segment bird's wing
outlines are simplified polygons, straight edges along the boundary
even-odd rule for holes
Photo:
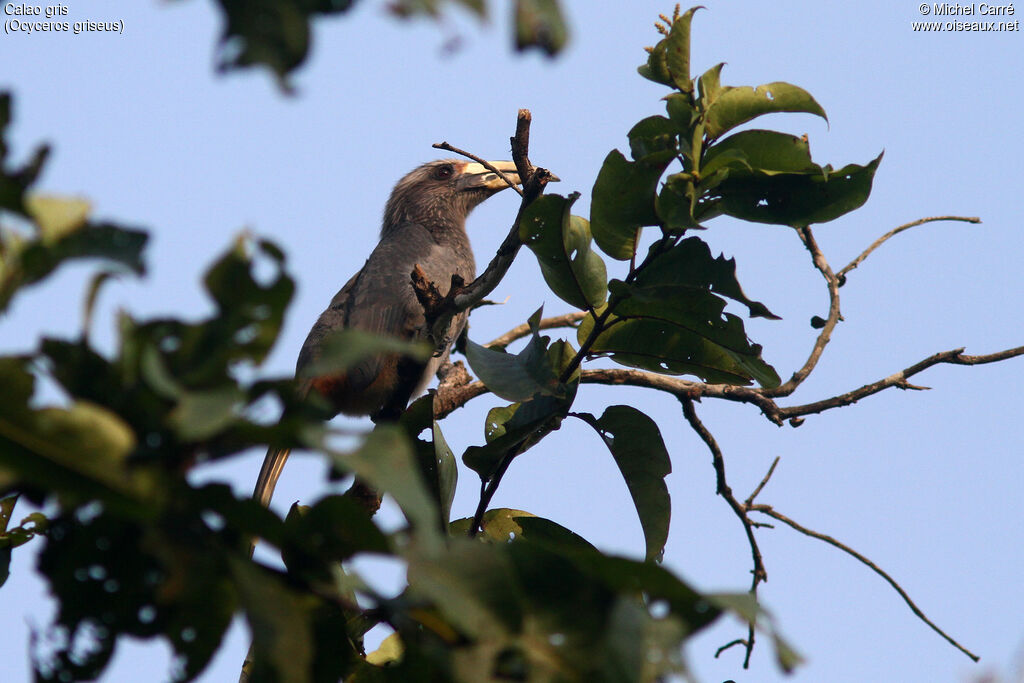
[[[455,254],[435,242],[427,229],[415,224],[405,224],[377,246],[362,269],[341,289],[313,326],[300,352],[297,368],[298,375],[321,355],[324,343],[331,334],[342,329],[357,329],[407,340],[424,339],[428,334],[422,309],[412,288],[410,275],[415,265],[420,265],[443,293],[448,290],[452,273],[464,270]],[[350,414],[374,413],[382,401],[392,395],[397,384],[411,382],[408,393],[414,393],[433,365],[399,368],[400,357],[395,354],[379,354],[362,359],[343,374],[319,379],[318,390],[332,398],[340,411]]]

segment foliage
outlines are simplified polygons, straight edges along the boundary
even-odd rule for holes
[[[530,319],[530,338],[517,355],[468,342],[469,365],[492,393],[509,403],[488,412],[483,445],[469,447],[461,458],[480,478],[483,495],[475,518],[449,521],[458,472],[428,396],[413,404],[398,424],[377,426],[353,451],[337,451],[317,399],[298,399],[289,379],[260,377],[256,370],[277,338],[294,286],[281,250],[269,241],[242,235],[208,270],[203,282],[215,311],[197,322],[120,316],[118,347],[105,356],[88,341],[88,318],[79,339],[42,339],[34,353],[0,360],[0,582],[6,577],[11,550],[38,534],[46,536],[38,567],[60,604],[47,636],[54,652],[35,655],[39,680],[89,680],[102,674],[121,636],[165,637],[178,655],[174,680],[191,680],[208,664],[234,614],[244,613],[254,639],[253,681],[566,680],[651,681],[685,669],[681,646],[725,611],[752,623],[768,623],[750,596],[703,595],[658,563],[669,532],[668,454],[655,421],[631,406],[610,405],[600,417],[573,411],[583,364],[602,358],[662,375],[690,375],[725,385],[779,386],[779,375],[747,336],[741,316],[725,311],[729,299],[753,316],[774,318],[768,307],[743,293],[733,260],[718,256],[694,233],[719,214],[795,228],[833,219],[865,202],[878,160],[837,170],[811,162],[806,141],[763,129],[735,132],[736,127],[771,112],[825,113],[808,93],[784,82],[751,88],[720,85],[721,64],[694,80],[690,73],[690,11],[673,19],[639,73],[669,88],[665,114],[643,119],[628,132],[629,154],[609,153],[594,182],[589,220],[569,213],[578,194],[543,196],[525,209],[518,230],[554,294],[585,314],[573,341],[540,336],[540,311]],[[590,425],[608,449],[630,492],[647,542],[644,560],[610,556],[554,521],[507,509],[488,509],[490,498],[514,459],[571,417]],[[0,144],[0,209],[7,224],[0,245],[0,308],[70,258],[87,258],[101,263],[86,297],[87,312],[108,275],[120,268],[143,274],[144,232],[91,221],[81,200],[33,195],[30,190],[45,161],[45,149],[16,169]],[[326,455],[337,477],[353,474],[393,496],[410,524],[385,532],[349,496],[331,496],[292,510],[285,520],[219,484],[192,486],[185,475],[202,464],[264,447],[309,449]],[[220,2],[228,18],[224,41],[242,41],[225,66],[264,63],[283,78],[305,58],[311,17],[345,11],[350,2]],[[554,2],[517,2],[518,41],[556,51],[565,36]],[[406,563],[409,585],[397,598],[379,595],[344,562],[362,554],[387,555]],[[341,368],[391,342],[350,334],[340,340],[331,361]],[[49,521],[37,515],[8,530],[16,495],[55,511]],[[283,553],[284,570],[249,560],[249,540],[258,537]],[[379,652],[365,655],[362,636],[379,623],[395,631]],[[41,406],[36,384],[42,377],[61,388],[61,401]],[[441,2],[400,2],[401,13],[434,13]],[[279,403],[280,421],[263,422],[257,404]],[[797,661],[789,646],[776,639],[780,664],[788,669]],[[625,271],[614,278],[595,246]],[[9,124],[9,97],[0,100],[0,125]],[[483,3],[462,2],[479,13]]]
[[[217,64],[220,72],[258,65],[268,68],[275,76],[281,88],[288,92],[291,88],[289,77],[308,57],[311,45],[313,21],[320,17],[346,13],[355,4],[355,0],[217,0],[224,21],[217,51]],[[568,31],[558,0],[517,0],[513,3],[514,41],[516,49],[520,51],[535,47],[552,57],[560,52],[567,42]],[[459,5],[484,22],[488,16],[486,0],[393,0],[388,7],[395,16],[406,18],[418,16],[440,17],[449,5]]]

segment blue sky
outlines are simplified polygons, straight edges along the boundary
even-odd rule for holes
[[[430,144],[443,140],[490,158],[505,158],[518,107],[533,110],[531,158],[561,176],[560,192],[582,191],[576,212],[587,215],[591,185],[608,150],[627,147],[625,133],[640,118],[662,112],[663,89],[635,74],[665,2],[589,3],[569,8],[573,42],[558,60],[512,54],[504,2],[486,27],[457,12],[441,23],[395,21],[379,1],[363,0],[350,15],[317,23],[312,58],[295,78],[298,95],[284,98],[262,70],[219,76],[212,69],[220,19],[208,2],[67,2],[70,20],[124,20],[123,35],[0,35],[0,86],[15,91],[14,155],[21,159],[41,140],[54,144],[43,189],[91,198],[98,216],[151,229],[150,275],[105,288],[94,333],[101,346],[113,340],[113,313],[201,315],[208,308],[198,281],[203,270],[241,228],[249,229],[282,243],[298,281],[297,298],[267,372],[288,374],[311,322],[373,247],[386,194],[403,173],[438,154]],[[816,372],[787,404],[814,401],[879,379],[936,352],[966,345],[968,353],[988,353],[1024,343],[1019,311],[1022,286],[1020,75],[1024,70],[1022,33],[914,32],[910,22],[922,20],[917,1],[728,3],[710,0],[694,21],[693,62],[696,73],[724,60],[723,84],[748,85],[784,80],[808,89],[829,113],[829,124],[808,115],[775,115],[757,124],[808,136],[818,163],[864,163],[886,150],[867,206],[815,231],[827,258],[838,269],[886,230],[918,217],[946,214],[981,216],[982,225],[931,223],[895,237],[857,269],[841,292],[843,318]],[[697,409],[724,449],[732,488],[744,498],[778,455],[782,464],[758,500],[861,551],[893,575],[932,619],[983,658],[976,666],[923,625],[879,577],[833,548],[783,528],[758,532],[769,576],[760,597],[807,660],[792,681],[973,681],[987,672],[1022,677],[1024,531],[1018,501],[1024,476],[1019,395],[1024,359],[983,367],[936,367],[915,378],[931,392],[888,391],[849,408],[811,417],[798,429],[774,427],[750,407],[705,400]],[[749,553],[741,527],[715,491],[709,454],[685,424],[675,401],[640,390],[584,388],[576,408],[599,412],[609,403],[635,403],[658,420],[672,457],[673,520],[665,564],[703,590],[744,590],[749,581]],[[493,502],[559,520],[608,551],[642,556],[643,537],[624,484],[611,458],[584,425],[569,424],[515,463]],[[740,283],[784,320],[750,320],[747,330],[784,378],[803,362],[815,337],[808,318],[827,312],[826,291],[791,229],[717,219],[702,236],[714,250],[737,258]],[[0,326],[0,350],[30,350],[39,334],[76,334],[86,269],[75,267],[19,298]],[[28,552],[17,553],[10,580],[0,592],[0,655],[9,681],[29,681],[28,627],[46,625],[51,609]],[[524,319],[543,302],[549,314],[566,308],[543,288],[533,256],[523,254],[493,297],[506,303],[473,314],[471,337],[484,342]],[[688,658],[701,681],[781,681],[766,643],[756,649],[750,671],[741,670],[738,650],[713,659],[714,649],[745,632],[739,623],[725,621],[690,644]],[[482,205],[469,220],[477,261],[485,264],[508,229],[518,202],[509,192]],[[161,645],[126,643],[104,680],[136,682],[166,668],[168,649]],[[278,510],[323,493],[320,465],[310,457],[291,462],[275,497]],[[444,432],[457,452],[482,440],[482,418],[495,400],[485,396],[451,417]],[[203,681],[231,680],[248,644],[245,628],[237,623]],[[252,488],[262,452],[200,474],[230,481],[243,493]],[[472,472],[465,471],[454,514],[469,515],[475,503]],[[383,584],[397,579],[395,566],[366,566]],[[456,36],[460,47],[449,55],[442,47]]]

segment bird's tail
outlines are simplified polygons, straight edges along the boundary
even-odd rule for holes
[[[253,499],[265,507],[269,506],[272,497],[278,480],[290,453],[290,449],[281,449],[269,448],[266,455],[254,488]],[[256,538],[250,542],[249,556],[252,557],[255,548]]]

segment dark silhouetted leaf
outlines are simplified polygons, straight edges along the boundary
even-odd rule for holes
[[[516,49],[521,50],[531,47],[541,48],[548,56],[554,56],[562,50],[568,40],[568,28],[557,0],[514,0]]]
[[[609,406],[598,420],[588,414],[578,415],[598,432],[614,459],[627,484],[642,526],[646,542],[646,560],[660,560],[667,540],[671,513],[671,502],[665,478],[671,471],[671,463],[657,424],[650,417],[629,405]]]
[[[662,116],[651,116],[640,121],[629,131],[628,136],[630,143],[631,155],[634,161],[643,161],[649,163],[659,163],[671,161],[678,153],[677,136],[678,131],[675,123]]]
[[[405,431],[398,426],[383,424],[377,426],[358,450],[350,453],[330,452],[331,457],[343,471],[352,471],[378,491],[391,494],[415,529],[420,540],[429,547],[436,549],[440,543],[440,521],[439,506],[432,498],[420,472],[412,447]]]
[[[828,222],[862,206],[870,195],[874,174],[882,158],[882,154],[864,166],[850,164],[836,171],[827,166],[818,173],[779,173],[771,174],[756,172],[749,175],[734,173],[717,188],[721,196],[720,205],[723,212],[740,219],[764,223],[803,227],[811,224]]]
[[[658,221],[654,206],[657,183],[668,162],[653,164],[627,161],[619,150],[613,150],[606,158],[595,182],[592,193],[590,228],[594,239],[605,253],[618,260],[628,260],[633,256],[639,231],[643,226],[656,225]]]
[[[350,8],[353,0],[217,0],[224,15],[224,25],[219,43],[218,66],[221,71],[261,64],[269,68],[276,76],[283,89],[288,89],[287,75],[305,61],[308,55],[311,31],[310,24],[317,15],[326,15],[344,12]]]

